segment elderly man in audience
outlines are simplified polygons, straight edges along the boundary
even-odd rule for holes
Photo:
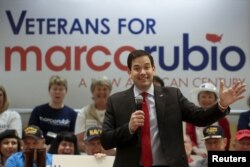
[[[6,162],[5,167],[21,167],[38,166],[42,165],[47,167],[52,166],[52,158],[51,154],[46,153],[45,142],[45,138],[44,138],[42,130],[38,127],[33,125],[27,126],[29,127],[24,128],[22,136],[23,142],[23,150],[24,151],[13,154],[8,158]]]
[[[237,131],[236,136],[234,143],[234,145],[233,145],[235,150],[238,151],[250,151],[250,130],[248,129],[245,129]]]
[[[98,158],[103,157],[107,155],[114,155],[114,151],[113,149],[109,150],[104,150],[101,144],[101,140],[102,128],[97,126],[93,126],[89,128],[88,128],[86,132],[85,131],[84,139],[85,149],[85,153],[88,155],[93,155]]]
[[[223,128],[220,126],[215,125],[211,125],[211,126],[206,127],[203,131],[204,138],[203,139],[205,142],[206,150],[209,151],[225,151],[225,150],[227,143],[227,139],[224,132]],[[198,160],[193,164],[189,166],[191,167],[207,167],[208,165],[208,158],[206,157],[200,160]]]

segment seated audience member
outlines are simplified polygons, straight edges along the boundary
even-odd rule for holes
[[[206,109],[212,106],[216,103],[217,103],[218,97],[218,93],[216,88],[213,84],[209,83],[202,83],[197,90],[196,88],[194,92],[197,98],[199,104],[202,108]],[[194,124],[186,123],[186,132],[190,137],[192,142],[194,155],[195,154],[205,157],[207,156],[206,148],[205,147],[204,142],[202,139],[202,134],[204,127],[199,127],[192,125]],[[227,118],[223,117],[213,124],[214,125],[218,125],[222,127],[228,142],[227,147],[226,145],[226,150],[229,150],[230,144],[231,135],[229,122]]]
[[[83,139],[84,139],[84,134],[86,130],[90,127],[95,126],[102,126],[106,109],[107,100],[110,94],[112,89],[112,85],[110,80],[106,77],[104,75],[104,77],[94,80],[92,80],[91,87],[90,87],[92,95],[92,100],[93,100],[92,104],[90,104],[82,108],[82,110],[78,112],[78,113],[75,126],[75,133],[77,136],[78,142],[78,146],[80,151],[83,152],[85,151]]]
[[[55,154],[65,154],[74,155],[78,155],[80,154],[77,147],[77,139],[74,133],[65,131],[57,134],[57,136],[53,141],[49,150],[48,153]]]
[[[94,126],[89,128],[88,128],[86,132],[85,131],[84,139],[85,149],[85,153],[88,155],[93,155],[98,158],[101,157],[103,157],[107,155],[114,155],[115,153],[115,151],[113,149],[109,150],[104,150],[101,144],[101,140],[102,128],[100,127]]]
[[[250,151],[250,130],[248,129],[245,129],[237,131],[235,140],[233,145],[236,152],[237,151]]]
[[[227,143],[227,139],[224,132],[223,128],[220,126],[213,125],[206,127],[203,131],[203,136],[204,136],[203,140],[205,141],[206,150],[209,151],[225,151],[225,150]],[[204,159],[197,160],[194,164],[190,165],[192,167],[207,167],[208,165],[208,161],[207,157],[202,158]]]
[[[88,128],[84,136],[85,151],[87,155],[94,155],[98,153],[103,153],[103,150],[100,139],[101,137],[102,129],[99,127],[93,126],[95,127],[92,127]]]
[[[14,129],[7,129],[1,133],[0,134],[0,167],[2,167],[4,166],[7,159],[10,156],[14,153],[20,151],[21,146],[19,137],[17,131]]]
[[[250,110],[240,113],[237,127],[237,130],[246,129],[250,129]],[[250,95],[247,100],[247,103],[250,108]]]
[[[163,87],[165,86],[164,82],[159,76],[155,75],[153,77],[153,82],[154,86],[158,86]]]
[[[39,127],[40,127],[43,132],[45,137],[45,141],[47,145],[50,145],[52,141],[60,131],[67,131],[74,132],[76,118],[77,114],[73,109],[69,107],[64,104],[64,99],[67,93],[68,88],[67,84],[67,80],[59,76],[55,75],[50,78],[48,88],[49,94],[51,99],[49,103],[43,104],[34,108],[31,114],[28,125],[35,125]]]
[[[9,101],[7,95],[7,93],[4,87],[0,85],[0,133],[7,129],[16,129],[18,133],[18,136],[21,137],[22,131],[22,121],[19,113],[15,111],[9,110],[8,109],[9,105]]]
[[[23,129],[22,139],[23,141],[23,150],[20,152],[15,153],[10,156],[7,160],[5,166],[6,167],[24,167],[28,161],[29,164],[30,162],[34,164],[33,165],[37,166],[38,165],[34,163],[38,163],[40,158],[38,155],[38,150],[45,150],[45,141],[42,130],[39,127],[31,125]],[[52,166],[52,156],[44,151],[45,155],[45,160],[46,166]],[[26,152],[30,150],[34,150],[34,156],[32,153],[32,157],[25,157],[27,156]],[[30,160],[31,161],[26,160],[26,158]]]

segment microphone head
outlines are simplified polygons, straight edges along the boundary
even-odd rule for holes
[[[143,99],[142,95],[137,95],[139,96],[135,97],[136,107],[137,110],[142,110],[142,105]]]
[[[135,97],[135,100],[136,102],[141,101],[142,103],[143,99],[142,95],[139,95]]]

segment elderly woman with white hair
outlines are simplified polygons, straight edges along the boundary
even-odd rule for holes
[[[112,89],[112,85],[110,80],[105,76],[100,78],[92,80],[91,86],[90,88],[91,90],[93,103],[86,106],[81,109],[78,113],[75,126],[75,133],[77,136],[78,142],[78,146],[81,152],[85,151],[84,141],[83,143],[84,135],[85,131],[90,127],[95,126],[102,126],[104,120],[104,116],[106,111],[106,108],[107,100],[110,94]]]
[[[204,83],[200,85],[198,89],[195,89],[194,93],[196,94],[197,99],[200,106],[201,107],[205,109],[210,107],[216,103],[218,99],[218,95],[217,88],[211,83]],[[193,152],[198,155],[200,155],[204,157],[207,156],[207,153],[205,145],[203,140],[202,139],[203,135],[202,130],[203,132],[204,127],[197,127],[192,124],[188,123],[186,125],[186,132],[190,137],[192,142],[193,148]],[[213,124],[215,125],[220,125],[223,129],[228,142],[227,147],[226,145],[226,150],[229,150],[231,135],[229,123],[228,119],[225,117],[222,118],[218,120],[219,121]]]

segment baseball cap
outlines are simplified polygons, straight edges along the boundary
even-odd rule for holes
[[[6,138],[15,138],[19,139],[19,137],[17,131],[14,129],[6,129],[6,130],[0,133],[0,141]]]
[[[236,136],[236,140],[238,140],[238,141],[244,138],[250,138],[250,130],[248,129],[245,129],[237,131]]]
[[[42,139],[44,138],[42,130],[38,127],[33,125],[30,125],[23,129],[23,139],[27,137],[32,137],[36,139]]]
[[[212,125],[210,126],[209,126],[205,128],[204,127],[203,133],[204,137],[203,140],[209,139],[212,138],[224,138],[225,136],[223,128],[220,126]]]
[[[84,137],[84,141],[88,141],[98,138],[100,138],[102,133],[102,128],[101,127],[97,127],[96,126],[88,128],[86,132],[85,133]]]
[[[200,88],[195,89],[195,91],[197,94],[202,91],[207,91],[215,93],[217,95],[218,94],[217,89],[212,83],[203,83],[198,87]]]
[[[218,92],[216,86],[211,83],[206,82],[208,83],[203,83],[197,88],[192,89],[190,92],[191,100],[198,104],[197,98],[199,93],[205,91],[213,93],[215,93],[215,94],[217,97],[218,99]]]

